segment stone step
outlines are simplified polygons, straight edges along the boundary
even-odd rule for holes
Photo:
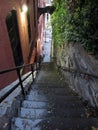
[[[75,110],[80,109],[82,108],[85,109],[85,108],[82,103],[83,102],[75,100],[74,102],[72,101],[67,101],[66,99],[65,103],[63,99],[63,101],[59,100],[55,100],[55,102],[54,107],[58,109],[60,109],[61,108],[66,110],[67,109],[71,109],[69,108],[73,109],[77,109]]]
[[[91,119],[85,118],[61,118],[57,117],[59,118],[55,117],[57,118],[52,117],[54,118],[41,119],[37,119],[33,120],[29,119],[18,118],[14,118],[12,128],[11,130],[97,130],[98,126],[98,120],[95,118],[89,118]]]
[[[76,109],[85,108],[82,103],[83,102],[77,101],[72,102],[70,101],[71,102],[67,101],[66,102],[55,100],[55,104],[51,102],[50,103],[46,102],[36,101],[32,101],[24,100],[22,104],[22,107],[27,108],[31,108],[35,109],[40,108],[45,108],[45,109],[54,107],[60,109],[60,108],[67,109],[65,108],[70,109],[71,108]]]
[[[49,107],[49,103],[45,102],[37,101],[32,101],[24,100],[22,104],[22,108],[23,107],[25,108],[36,109],[40,108],[45,109]]]
[[[25,108],[21,107],[21,109],[19,115],[21,118],[31,119],[35,120],[36,119],[45,119],[43,118],[48,117],[52,116],[53,113],[49,110],[45,109],[41,109],[37,108],[39,109],[35,109]]]
[[[42,69],[40,74],[39,72],[39,75],[42,75],[42,79],[44,76],[44,78],[57,79],[62,79],[59,73],[55,71],[49,71],[47,72],[43,70]],[[38,77],[38,81],[39,79],[41,77]]]
[[[32,89],[35,88],[35,89],[40,88],[46,88],[44,87],[51,88],[65,88],[65,89],[67,88],[70,89],[66,86],[68,85],[58,84],[54,84],[50,83],[52,84],[48,83],[50,84],[46,83],[48,84],[44,83],[36,83],[36,85],[32,85]]]
[[[38,95],[34,94],[36,95],[29,94],[31,95],[27,95],[26,100],[31,101],[43,101],[44,102],[51,101],[55,102],[56,101],[63,102],[63,103],[67,101],[73,102],[72,101],[74,102],[75,101],[80,101],[79,97],[80,98],[79,96],[72,96],[66,95],[68,96],[64,95],[46,95],[48,94],[44,95],[39,95],[41,94]]]
[[[53,97],[55,98],[54,99],[58,101],[63,102],[63,103],[67,101],[72,102],[76,101],[80,101],[81,97],[77,96],[69,95],[57,95]]]
[[[45,109],[54,107],[60,109],[60,108],[67,109],[65,108],[70,109],[70,108],[77,109],[84,108],[83,104],[79,101],[70,102],[72,101],[69,102],[69,101],[64,102],[56,100],[55,103],[55,104],[51,102],[50,103],[46,102],[36,101],[32,101],[24,100],[22,104],[22,107],[27,108],[34,108],[32,109],[42,108],[43,109],[44,108]]]
[[[51,69],[51,70],[55,68],[54,65],[54,63],[52,62],[44,63],[46,62],[42,63],[42,69],[44,70],[45,69],[49,69],[47,70]]]
[[[47,87],[47,86],[43,88],[44,87],[39,87],[38,85],[38,88],[32,90],[32,88],[29,94],[32,95],[47,95],[45,94],[52,95],[68,95],[72,93],[73,92],[69,89],[67,88],[62,88],[56,87],[58,88],[54,87],[56,88],[50,87],[52,88]]]
[[[48,84],[44,83],[42,84],[36,83],[36,85],[32,85],[31,89],[32,87],[32,89],[35,88],[35,89],[40,88],[46,88],[44,87],[53,88],[66,88],[64,89],[68,88],[68,89],[70,88],[65,85],[61,85],[53,84],[48,83],[50,84],[46,83]]]
[[[38,81],[37,80],[36,85],[42,85],[46,84],[50,86],[53,85],[51,86],[55,85],[59,85],[60,87],[60,85],[63,86],[63,85],[66,86],[67,86],[66,83],[62,82],[57,80],[53,82],[52,80],[41,80],[43,81]]]
[[[61,107],[63,108],[58,107],[54,108],[56,107],[52,107],[50,110],[50,108],[46,109],[40,108],[34,109],[28,108],[24,108],[22,107],[20,111],[19,116],[23,118],[34,119],[43,119],[51,116],[58,117],[70,117],[71,118],[76,117],[80,117],[81,118],[86,117],[86,114],[84,109],[83,108],[77,109],[69,108],[71,109],[67,108]]]
[[[82,118],[86,117],[86,114],[84,109],[83,108],[77,109],[69,107],[71,108],[69,108],[61,107],[63,108],[59,107],[54,108],[56,107],[54,107],[53,112],[54,117],[58,117],[65,118],[63,117],[70,118],[76,118],[74,117],[79,118],[79,117]]]
[[[57,83],[61,83],[59,84],[63,83],[62,80],[55,78],[56,79],[52,78],[51,80],[49,76],[48,78],[44,78],[44,80],[42,80],[42,79],[37,81],[37,83],[55,83],[53,84]]]
[[[34,95],[36,96],[32,95],[28,95],[26,98],[26,100],[31,101],[37,101],[46,102],[50,100],[45,96],[43,95]]]
[[[86,119],[88,118],[61,118],[57,117],[59,118],[53,118],[47,119],[41,122],[40,125],[39,125],[42,130],[98,130],[96,129],[91,129],[94,128],[98,128],[98,120],[95,118]]]
[[[12,130],[33,130],[34,127],[38,128],[35,126],[39,124],[40,122],[41,124],[42,119],[34,119],[36,120],[25,119],[18,117],[17,118],[13,118],[11,129]]]
[[[62,77],[57,73],[51,73],[51,71],[47,73],[43,71],[43,75],[39,73],[39,76],[42,75],[42,78],[38,77],[37,81],[40,80],[44,79],[44,77],[47,81],[47,79],[54,80],[52,79],[59,81],[63,81]]]
[[[47,79],[51,80],[55,79],[54,80],[58,79],[58,81],[62,80],[61,75],[60,77],[59,73],[53,73],[49,72],[47,73],[46,71],[46,74],[43,70],[43,79]],[[39,80],[38,78],[37,80]],[[40,74],[39,73],[39,75],[40,75]]]
[[[42,80],[44,81],[39,81],[35,84],[39,85],[43,85],[46,84],[50,86],[51,85],[56,85],[63,86],[65,84],[63,83],[60,81],[61,82],[57,81],[54,82],[50,80]]]
[[[41,78],[45,78],[47,81],[47,79],[54,80],[58,79],[58,81],[62,81],[62,79],[60,75],[58,74],[60,73],[51,73],[51,71],[47,73],[46,74],[43,70],[43,77]],[[37,80],[39,80],[38,78]],[[39,73],[39,75],[40,75],[40,74]]]

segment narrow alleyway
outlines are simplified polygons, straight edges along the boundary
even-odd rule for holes
[[[50,16],[48,16],[49,17],[49,19],[47,19],[47,14],[45,14],[46,17],[45,17],[44,43],[43,43],[43,54],[44,54],[44,59],[43,59],[43,62],[50,62],[50,55],[51,55],[52,29],[51,25],[49,25],[50,24]],[[48,14],[48,15],[50,15]]]
[[[43,51],[44,57],[41,69],[38,75],[37,79],[34,84],[32,84],[30,92],[28,94],[23,102],[21,107],[16,118],[15,116],[12,120],[11,130],[97,130],[98,126],[98,120],[96,111],[94,108],[90,108],[87,106],[85,106],[85,104],[79,96],[69,88],[67,83],[66,82],[59,74],[53,62],[51,62],[51,57],[50,59],[51,51],[52,30],[51,27],[47,26],[45,28],[44,42],[43,45]],[[47,23],[47,18],[46,21]]]
[[[33,85],[32,83],[32,87],[29,93],[26,97],[22,104],[21,109],[20,107],[18,116],[13,118],[12,125],[12,130],[95,130],[92,128],[94,128],[98,127],[98,119],[94,116],[97,116],[93,112],[92,116],[90,115],[92,111],[88,111],[88,108],[84,106],[82,101],[80,97],[71,90],[66,83],[60,76],[56,70],[53,63],[51,62],[49,63],[44,63],[42,64],[42,68],[39,74],[37,79]]]
[[[98,43],[98,0],[93,1],[91,0],[49,0],[11,0],[6,0],[0,3],[1,23],[0,39],[1,43],[0,52],[1,56],[0,65],[0,122],[0,130],[98,130]]]

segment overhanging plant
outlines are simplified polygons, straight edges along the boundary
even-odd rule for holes
[[[56,44],[57,45],[58,45],[62,44],[67,41],[68,42],[74,43],[78,42],[82,44],[87,51],[91,51],[93,54],[97,56],[98,54],[98,0],[93,0],[95,1],[89,0],[54,0],[54,5],[56,9],[51,18],[53,29],[53,38]]]

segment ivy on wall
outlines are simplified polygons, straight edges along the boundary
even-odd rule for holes
[[[85,48],[87,50],[91,52],[95,55],[98,56],[98,0],[62,0],[54,0],[54,5],[56,9],[54,13],[52,14],[51,19],[53,27],[53,37],[56,44],[58,45],[62,44],[66,42],[70,42],[74,43],[78,42],[82,44]]]

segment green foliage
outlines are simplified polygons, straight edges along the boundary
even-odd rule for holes
[[[54,0],[54,4],[56,8],[55,12],[53,14],[51,17],[53,28],[53,36],[55,43],[59,45],[65,42],[65,41],[70,42],[74,42],[72,43],[79,42],[89,51],[93,52],[93,54],[98,55],[98,0],[62,0]]]
[[[61,38],[64,36],[63,32],[64,34],[65,25],[65,21],[64,16],[65,18],[66,12],[64,6],[65,5],[60,5],[57,3],[55,3],[56,7],[56,11],[53,13],[52,17],[53,31],[53,36],[56,43],[59,44],[60,43],[61,44],[63,39]]]

